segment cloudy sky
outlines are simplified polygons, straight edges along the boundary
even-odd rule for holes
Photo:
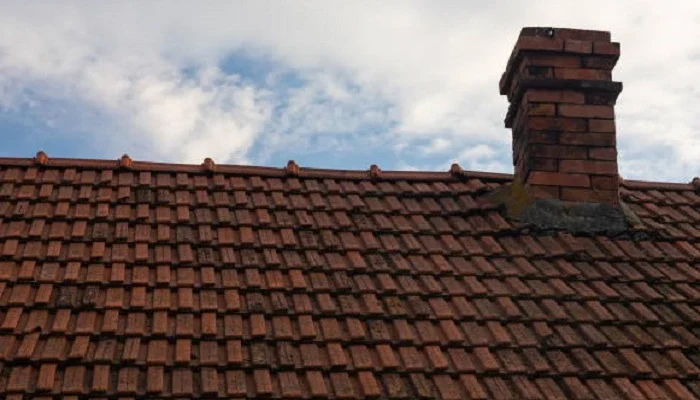
[[[370,1],[301,0],[295,1],[134,1],[130,2],[0,1],[0,156],[32,157],[40,148],[55,157],[116,158],[127,152],[133,159],[199,163],[207,156],[219,163],[283,166],[289,158],[303,166],[364,169],[374,162],[384,169],[445,170],[456,160],[466,169],[512,172],[510,134],[502,125],[508,102],[498,94],[498,80],[522,26],[547,26],[610,30],[623,51],[613,77],[625,85],[617,106],[621,174],[628,179],[687,181],[700,174],[700,59],[700,1],[686,1],[485,1],[481,0],[427,1],[396,0]]]

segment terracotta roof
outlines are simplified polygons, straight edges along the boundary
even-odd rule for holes
[[[115,161],[52,159],[40,155],[35,159],[0,159],[0,394],[6,399],[37,398],[307,398],[578,399],[700,398],[700,185],[623,181],[620,198],[639,219],[620,235],[580,235],[559,231],[541,231],[509,219],[500,207],[483,199],[512,180],[510,175],[467,172],[457,168],[444,172],[339,171],[307,169],[291,163],[285,168],[143,163],[126,158]]]

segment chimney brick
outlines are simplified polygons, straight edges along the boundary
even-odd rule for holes
[[[612,81],[612,70],[618,60],[620,52],[619,44],[612,42],[608,32],[557,28],[523,28],[512,52],[499,85],[501,94],[507,96],[510,105],[505,121],[506,127],[512,128],[513,142],[513,160],[517,179],[525,183],[536,198],[554,198],[569,202],[590,202],[618,204],[618,174],[614,106],[622,87],[621,83]]]

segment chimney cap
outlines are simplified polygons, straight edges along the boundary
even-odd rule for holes
[[[523,63],[523,58],[534,56],[551,55],[594,57],[599,64],[604,59],[608,69],[612,69],[616,63],[620,53],[619,43],[611,42],[610,32],[602,31],[546,27],[527,27],[522,29],[510,56],[499,83],[500,94],[507,95],[509,101],[514,102],[519,101],[519,95],[522,90],[538,83],[556,82],[561,86],[571,86],[573,81],[583,82],[577,90],[601,90],[596,87],[588,87],[597,83],[600,79],[573,78],[569,77],[563,78],[556,76],[544,79],[521,76],[520,68]],[[611,87],[606,89],[613,92],[620,92],[622,87]],[[575,68],[590,68],[584,63]],[[574,68],[569,66],[565,68]]]
[[[547,37],[555,39],[570,40],[580,40],[604,42],[611,42],[611,35],[609,31],[590,30],[565,28],[547,27],[523,27],[518,37],[530,36],[539,37]]]

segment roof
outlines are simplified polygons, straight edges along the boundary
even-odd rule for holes
[[[511,183],[511,175],[462,171],[440,172],[337,171],[300,168],[292,163],[283,169],[218,165],[178,165],[105,160],[43,159],[0,159],[0,395],[8,399],[33,398],[270,398],[395,399],[436,398],[449,399],[700,398],[700,194],[697,185],[625,181],[620,190],[622,200],[640,219],[620,235],[542,231],[509,218],[501,206],[484,200],[488,194]]]

